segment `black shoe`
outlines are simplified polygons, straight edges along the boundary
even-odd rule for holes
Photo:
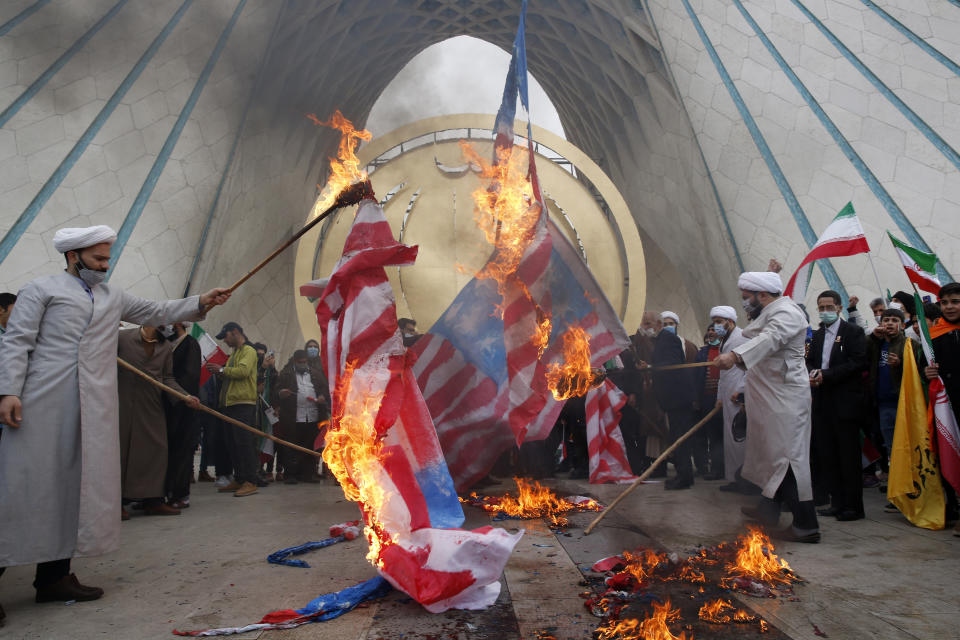
[[[74,574],[70,574],[51,584],[37,588],[35,601],[38,603],[59,601],[64,602],[72,600],[79,601],[90,601],[98,599],[103,595],[103,590],[95,587],[88,587],[80,584]]]
[[[689,489],[694,485],[694,481],[692,478],[688,479],[682,479],[678,477],[668,479],[664,484],[665,490],[678,490]]]
[[[803,543],[819,543],[821,536],[820,531],[815,531],[811,533],[803,535],[797,535],[794,531],[792,525],[785,528],[777,530],[771,533],[771,537],[778,540],[785,541]]]
[[[836,513],[836,519],[839,521],[852,521],[856,520],[863,519],[865,516],[863,512],[859,512],[852,510],[844,510]]]
[[[832,517],[837,516],[841,513],[840,509],[833,507],[827,507],[829,508],[817,509],[817,515],[824,517]]]

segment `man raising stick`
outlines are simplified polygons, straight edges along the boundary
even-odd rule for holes
[[[57,251],[65,255],[67,267],[63,273],[33,279],[21,289],[0,348],[0,421],[9,427],[0,442],[0,567],[37,563],[35,586],[37,602],[95,600],[103,594],[102,589],[82,585],[70,571],[71,557],[100,555],[118,549],[121,505],[116,354],[120,321],[152,326],[202,318],[207,306],[224,304],[230,296],[226,289],[214,289],[200,296],[165,302],[150,302],[103,283],[109,266],[111,246],[118,236],[110,227],[69,228],[57,231],[52,242]]]

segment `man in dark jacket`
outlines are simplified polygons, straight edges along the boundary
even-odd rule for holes
[[[694,425],[694,413],[695,391],[690,371],[685,369],[653,373],[653,390],[660,408],[666,413],[671,437],[674,442]],[[682,364],[686,362],[684,343],[680,337],[676,335],[676,326],[665,327],[657,334],[654,345],[653,367]],[[674,452],[673,461],[678,475],[665,482],[665,489],[671,490],[691,488],[694,482],[690,446],[686,441]]]
[[[164,396],[166,413],[168,446],[168,461],[165,484],[166,496],[172,507],[179,509],[189,507],[190,482],[192,478],[194,453],[199,443],[199,425],[196,420],[196,412],[182,403],[172,403]],[[162,332],[174,344],[173,359],[173,375],[179,385],[192,396],[198,396],[201,365],[201,351],[198,341],[187,333],[183,323],[176,323],[164,328]]]
[[[842,521],[863,519],[861,444],[860,435],[865,410],[863,376],[866,366],[866,338],[862,328],[838,318],[842,308],[841,297],[836,291],[828,290],[819,295],[817,301],[821,325],[814,333],[807,356],[807,364],[812,392],[811,470],[815,502],[825,504],[829,495],[830,507],[819,511],[820,515],[831,515]]]
[[[321,370],[310,366],[308,352],[298,349],[279,375],[272,405],[278,410],[283,434],[291,442],[312,450],[318,431],[318,423],[328,418],[330,402],[328,384]],[[286,450],[283,455],[284,483],[295,484],[299,481],[315,482],[316,457],[293,450]]]
[[[909,345],[913,350],[916,363],[921,361],[920,345],[904,334],[905,318],[902,310],[891,308],[881,311],[879,331],[872,332],[867,338],[868,378],[868,402],[871,409],[871,416],[878,426],[888,455],[892,446],[903,371],[902,366],[904,349]]]

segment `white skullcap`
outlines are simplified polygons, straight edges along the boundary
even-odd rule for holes
[[[715,306],[710,310],[709,315],[710,318],[719,317],[736,322],[737,320],[737,314],[733,307],[729,306]]]
[[[775,294],[782,293],[783,289],[782,281],[779,275],[774,272],[766,271],[764,272],[745,272],[741,274],[738,280],[738,288],[745,291],[764,292]]]
[[[67,228],[59,229],[55,234],[53,240],[54,248],[60,253],[87,248],[105,242],[112,245],[117,240],[117,233],[107,225],[98,225],[84,228]]]
[[[677,314],[671,311],[665,311],[661,313],[661,320],[672,319],[676,324],[680,324],[680,320]]]

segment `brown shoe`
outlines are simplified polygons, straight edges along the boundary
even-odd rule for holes
[[[36,596],[35,601],[38,603],[62,601],[90,601],[98,599],[103,595],[103,590],[95,587],[86,587],[78,582],[75,575],[71,574],[52,584],[41,587],[36,590]]]
[[[131,518],[130,514],[126,509],[122,507],[121,512],[121,520],[123,521],[127,521]]]
[[[244,482],[234,493],[234,497],[243,497],[251,495],[257,493],[258,489],[256,485],[252,483],[248,482]]]
[[[144,508],[144,515],[153,516],[165,516],[180,515],[181,511],[178,509],[164,503],[158,503]]]
[[[203,470],[198,473],[197,478],[198,482],[213,482],[216,480],[205,470]]]
[[[241,486],[241,484],[236,482],[237,481],[232,481],[230,484],[223,487],[218,488],[218,492],[222,492],[224,493],[237,491]]]

